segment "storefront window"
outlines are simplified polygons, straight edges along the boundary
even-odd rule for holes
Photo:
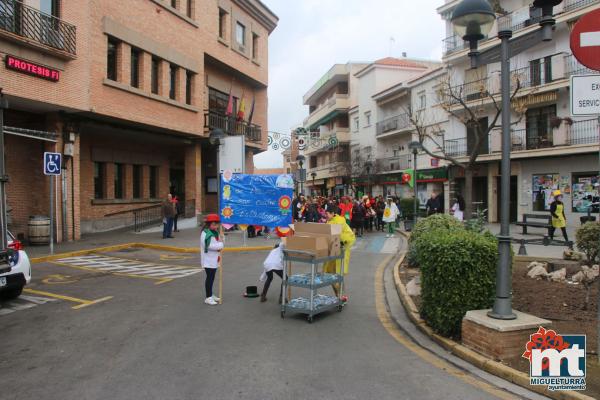
[[[572,187],[571,191],[572,205],[572,212],[587,213],[589,208],[592,207],[591,211],[595,213],[599,213],[599,205],[591,207],[591,204],[600,202],[600,188],[598,185],[600,182],[600,176],[594,173],[572,173]]]
[[[115,163],[114,166],[114,195],[115,199],[122,199],[123,197],[124,168],[123,164]]]
[[[154,166],[150,166],[149,181],[149,192],[150,198],[154,199],[157,198],[157,193],[158,167]]]
[[[138,199],[142,198],[142,181],[141,183],[142,177],[142,166],[140,165],[133,165],[133,198]]]
[[[104,167],[104,163],[96,162],[94,164],[94,199],[100,199],[104,198],[104,176],[105,176],[104,172],[105,168]]]
[[[550,204],[552,201],[552,192],[557,189],[559,189],[559,184],[560,178],[559,174],[554,174],[532,175],[532,182],[533,186],[532,195],[533,211],[548,211],[550,208]]]

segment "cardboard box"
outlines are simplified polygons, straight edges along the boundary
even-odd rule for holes
[[[342,231],[342,225],[336,224],[312,223],[303,223],[299,222],[294,225],[294,229],[296,234],[301,233],[311,233],[325,235],[341,235]]]
[[[308,252],[315,256],[317,258],[327,257],[329,254],[329,242],[327,238],[323,236],[309,236],[296,235],[286,238],[286,250],[296,250]],[[298,257],[302,257],[300,254]],[[310,258],[308,255],[306,258]]]

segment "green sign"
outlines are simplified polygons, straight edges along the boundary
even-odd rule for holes
[[[447,180],[447,172],[446,168],[436,168],[438,169],[418,170],[417,173],[417,182],[439,182]]]

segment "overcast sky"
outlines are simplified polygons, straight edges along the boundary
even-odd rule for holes
[[[435,9],[445,2],[440,0],[262,0],[279,18],[279,24],[269,39],[269,131],[288,133],[293,126],[300,124],[307,115],[307,107],[302,105],[302,96],[333,64],[351,61],[372,61],[389,56],[400,57],[403,51],[410,57],[440,60],[442,52],[442,40],[444,36],[444,24]],[[259,168],[280,167],[283,159],[278,152],[270,150],[255,157],[255,165]]]

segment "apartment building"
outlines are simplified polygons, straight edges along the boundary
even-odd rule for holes
[[[303,103],[309,107],[309,116],[302,122],[307,134],[299,138],[299,150],[306,157],[307,180],[306,187],[308,192],[321,195],[327,195],[331,194],[342,195],[347,194],[350,184],[350,142],[349,111],[358,104],[357,79],[355,74],[368,65],[364,63],[354,63],[350,62],[345,64],[336,64],[322,77],[315,84],[303,97]]]
[[[414,195],[414,180],[416,180],[418,197],[423,206],[433,190],[441,193],[448,192],[447,163],[436,157],[432,157],[423,152],[417,155],[417,163],[415,168],[414,157],[409,147],[410,141],[419,141],[416,124],[434,139],[425,138],[424,145],[437,155],[439,140],[434,140],[448,130],[448,117],[439,100],[438,87],[447,75],[447,71],[441,65],[416,77],[388,87],[372,96],[375,102],[378,116],[376,125],[377,155],[375,163],[378,184],[381,188],[378,192],[386,196],[410,197]],[[404,174],[408,174],[413,181],[409,183],[401,179]]]
[[[0,53],[5,61],[0,68],[0,87],[9,104],[4,114],[8,176],[7,201],[10,211],[10,228],[15,234],[27,236],[28,217],[32,215],[49,215],[49,180],[43,175],[42,156],[43,151],[58,151],[66,156],[62,179],[56,183],[55,214],[58,240],[78,239],[82,233],[107,230],[129,225],[137,213],[157,213],[157,205],[169,192],[174,193],[185,203],[186,215],[215,210],[216,150],[208,141],[209,132],[218,128],[230,135],[245,135],[247,170],[253,171],[252,156],[266,149],[268,64],[268,37],[277,25],[277,17],[258,0],[82,0],[75,2],[60,0],[0,0]],[[230,94],[233,102],[232,115],[226,115]],[[245,110],[244,115],[235,116],[240,109]]]
[[[570,51],[569,37],[572,27],[581,16],[600,7],[599,0],[565,0],[554,8],[556,24],[551,42],[539,44],[512,58],[511,62],[513,91],[520,87],[512,104],[511,115],[512,123],[511,218],[514,222],[523,213],[548,211],[552,189],[559,188],[565,195],[567,219],[573,221],[586,212],[589,199],[598,199],[598,159],[599,127],[597,118],[571,117],[569,107],[569,79],[571,75],[594,73],[577,62]],[[499,62],[471,70],[467,54],[469,46],[453,34],[450,17],[459,0],[447,2],[437,10],[446,22],[447,37],[444,41],[444,60],[457,93],[461,93],[467,105],[475,105],[482,114],[482,120],[491,122],[494,112],[492,96],[499,100],[500,68]],[[500,148],[501,137],[499,124],[490,134],[479,157],[474,184],[474,200],[482,208],[487,208],[490,222],[498,221]],[[514,37],[520,37],[537,29],[540,16],[525,0],[496,1],[497,21],[488,38],[481,41],[479,47],[481,51],[499,44],[497,37],[498,28],[511,27]],[[474,145],[469,131],[454,118],[450,119],[444,146],[446,153],[464,161]],[[464,190],[460,169],[450,168],[450,178],[457,183],[456,190]],[[460,112],[461,106],[456,103],[454,111]]]
[[[407,156],[410,135],[404,135],[407,131],[402,126],[406,119],[402,120],[410,106],[412,101],[409,88],[411,80],[441,65],[433,61],[388,57],[369,64],[355,74],[357,81],[357,104],[349,110],[351,137],[351,164],[352,184],[357,194],[368,193],[375,195],[385,194],[384,188],[395,184],[398,180],[388,175],[412,168],[411,161]]]

